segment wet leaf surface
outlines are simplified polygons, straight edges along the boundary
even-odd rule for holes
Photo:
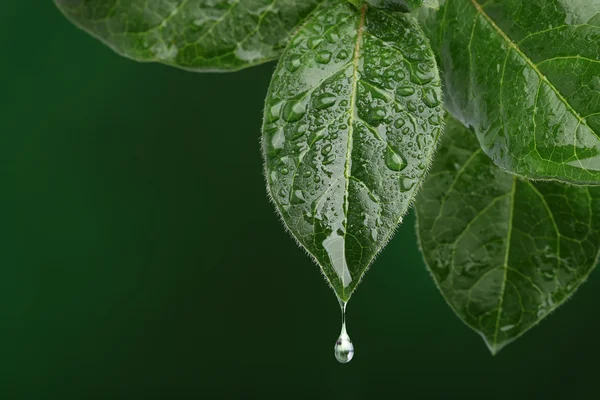
[[[376,7],[393,11],[408,12],[412,11],[418,8],[423,6],[433,8],[438,8],[439,4],[438,0],[367,0],[369,4],[370,4]]]
[[[501,167],[511,172],[533,179],[556,180],[578,184],[600,184],[600,0],[513,0],[509,1],[447,0],[438,12],[421,9],[419,13],[432,41],[432,45],[440,57],[446,96],[446,107],[462,122],[473,127],[485,152]]]
[[[552,182],[531,182],[506,173],[497,168],[480,147],[474,134],[454,119],[448,119],[446,132],[429,177],[417,198],[416,205],[418,221],[417,233],[425,260],[443,296],[459,317],[483,337],[491,351],[495,353],[520,336],[568,299],[586,279],[598,260],[600,245],[600,187],[581,187]]]
[[[316,7],[328,5],[326,0],[127,0],[55,0],[56,4],[70,20],[107,44],[118,53],[138,61],[158,62],[195,71],[236,70],[279,58],[290,34]]]
[[[421,30],[411,17],[393,16],[377,9],[365,6],[359,10],[345,2],[317,14],[292,39],[275,72],[267,98],[263,130],[263,146],[269,190],[286,226],[306,250],[315,258],[340,299],[347,300],[378,252],[382,249],[407,210],[430,164],[435,146],[442,130],[441,91],[438,73],[433,54]]]

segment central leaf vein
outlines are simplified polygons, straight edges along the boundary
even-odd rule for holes
[[[353,58],[352,89],[351,93],[349,126],[348,135],[348,140],[346,154],[346,161],[344,175],[346,179],[345,186],[344,214],[347,222],[349,207],[349,188],[351,172],[351,161],[353,142],[354,120],[357,115],[356,105],[357,93],[357,87],[359,79],[359,75],[360,53],[364,28],[367,8],[366,4],[362,7],[358,26],[356,40]],[[345,247],[347,231],[347,226],[344,230],[343,251],[345,255]],[[344,261],[344,271],[345,273],[348,267]],[[344,281],[344,288],[346,285]]]

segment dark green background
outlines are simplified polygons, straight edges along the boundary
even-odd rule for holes
[[[336,300],[317,269],[284,231],[265,194],[259,145],[262,105],[274,63],[235,74],[193,74],[157,65],[142,65],[123,59],[68,23],[49,0],[3,1],[0,14],[2,102],[0,109],[0,230],[0,399],[89,399],[320,398],[368,399],[373,398],[537,398],[597,398],[600,272],[596,272],[570,303],[494,358],[482,341],[455,317],[435,288],[417,251],[411,215],[375,264],[349,304],[349,330],[358,351],[352,364],[338,365],[331,352],[341,324]]]

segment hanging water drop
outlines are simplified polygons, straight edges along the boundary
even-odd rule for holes
[[[339,363],[347,363],[351,361],[354,355],[354,347],[352,341],[347,333],[345,319],[345,315],[346,303],[340,301],[340,303],[342,314],[342,326],[340,334],[335,344],[334,349],[334,354]]]

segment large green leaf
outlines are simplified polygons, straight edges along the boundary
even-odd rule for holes
[[[437,13],[422,9],[420,14],[440,57],[446,96],[446,107],[462,122],[473,127],[485,152],[500,166],[509,171],[529,178],[557,180],[579,184],[600,184],[600,0],[447,0]]]
[[[276,206],[289,230],[317,261],[339,298],[344,301],[348,299],[368,266],[390,237],[408,208],[428,168],[442,127],[441,88],[435,59],[426,39],[414,20],[407,16],[394,17],[380,10],[363,6],[360,10],[345,2],[317,14],[293,37],[274,74],[267,99],[263,131],[263,143],[268,187]]]
[[[92,0],[54,0],[59,8],[77,25],[100,39],[120,54],[138,61],[157,62],[195,71],[236,70],[278,58],[293,30],[317,7],[326,4],[326,0]]]
[[[530,182],[506,173],[497,168],[481,149],[473,132],[468,130],[451,118],[447,123],[446,133],[430,175],[417,199],[416,206],[418,221],[417,233],[426,262],[439,288],[449,304],[464,322],[482,335],[493,354],[521,335],[569,298],[586,278],[597,262],[600,245],[600,187],[573,186],[554,182]]]

